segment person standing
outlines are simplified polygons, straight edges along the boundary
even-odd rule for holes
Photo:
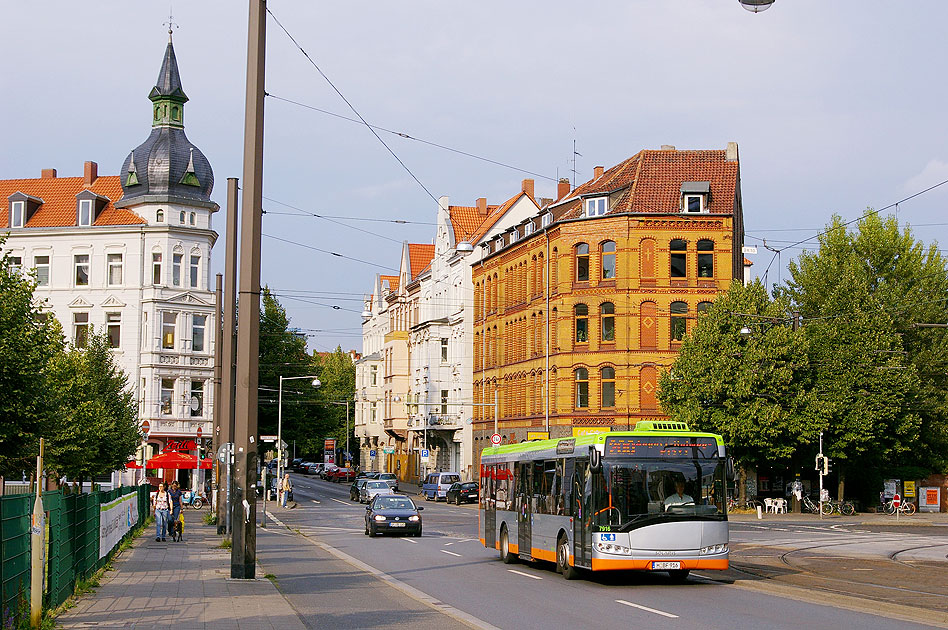
[[[169,524],[171,501],[170,495],[166,490],[165,483],[159,483],[158,490],[153,500],[154,511],[156,526],[156,542],[166,541],[166,531]]]
[[[284,477],[281,483],[281,490],[282,494],[281,501],[282,507],[286,507],[288,499],[289,494],[292,489],[292,484],[288,472]]]
[[[183,493],[180,488],[178,481],[172,481],[171,488],[168,493],[171,500],[171,520],[168,528],[170,531],[174,531],[183,507]]]

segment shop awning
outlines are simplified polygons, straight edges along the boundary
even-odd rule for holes
[[[149,469],[195,469],[197,462],[197,457],[191,454],[172,451],[166,451],[148,460],[145,467]],[[201,463],[201,469],[211,469],[213,460],[210,458],[205,458]]]

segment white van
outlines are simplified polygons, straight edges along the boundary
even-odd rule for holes
[[[422,493],[426,500],[444,500],[447,492],[451,485],[461,481],[460,475],[456,472],[434,472],[428,474],[422,487]]]

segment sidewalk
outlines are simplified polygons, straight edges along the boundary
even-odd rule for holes
[[[948,527],[948,513],[926,513],[918,512],[912,515],[892,515],[881,513],[867,513],[859,512],[852,516],[844,516],[837,514],[822,517],[822,522],[831,524],[836,522],[857,523],[868,526],[913,527],[923,526]],[[762,513],[762,520],[776,522],[821,522],[819,514],[788,512],[790,513]],[[728,513],[728,520],[735,522],[758,522],[756,513],[749,512],[733,513]]]

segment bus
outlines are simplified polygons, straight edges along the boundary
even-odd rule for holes
[[[690,431],[685,423],[669,421],[639,421],[631,431],[602,433],[510,444],[483,449],[480,469],[479,532],[482,545],[499,550],[501,560],[508,564],[518,559],[551,561],[566,579],[578,578],[579,570],[638,570],[667,572],[674,580],[684,580],[692,569],[727,570],[729,565],[726,483],[733,478],[733,464],[727,456],[721,435]]]

